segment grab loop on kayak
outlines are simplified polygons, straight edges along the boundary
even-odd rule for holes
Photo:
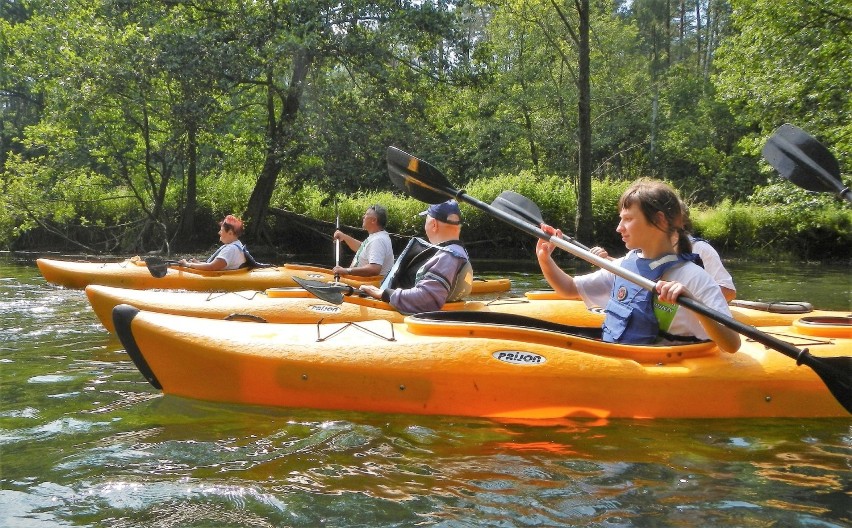
[[[504,298],[497,297],[497,298],[485,302],[485,306],[490,306],[494,305],[497,306],[501,305],[520,304],[529,304],[529,300],[525,298],[514,297]]]
[[[390,321],[386,321],[390,328],[390,336],[385,336],[378,333],[355,322],[349,322],[325,336],[322,336],[321,328],[323,324],[323,320],[321,320],[316,323],[317,327],[317,342],[323,342],[335,336],[340,334],[349,328],[353,327],[366,333],[374,336],[380,339],[390,342],[396,341],[393,325]]]
[[[794,322],[794,327],[803,334],[814,336],[829,338],[852,338],[852,316],[839,317],[833,316],[814,316],[812,317],[802,317]]]
[[[745,308],[773,313],[801,314],[813,312],[813,307],[810,303],[806,302],[774,301],[760,301],[738,300],[732,300],[729,304],[736,307]]]
[[[266,319],[260,316],[252,314],[242,313],[232,313],[225,317],[224,320],[229,321],[245,321],[261,323],[269,323]]]

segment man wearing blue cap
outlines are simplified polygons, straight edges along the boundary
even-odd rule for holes
[[[417,271],[415,283],[412,288],[398,289],[389,288],[383,289],[369,285],[364,285],[359,289],[372,297],[383,300],[402,313],[416,313],[439,310],[447,303],[460,300],[470,293],[472,286],[473,274],[468,255],[459,238],[461,229],[462,219],[458,203],[454,199],[438,204],[433,204],[419,215],[425,217],[424,229],[429,242],[438,250]]]

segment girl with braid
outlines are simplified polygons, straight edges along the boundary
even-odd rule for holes
[[[628,344],[672,344],[712,339],[722,351],[736,352],[740,345],[740,335],[725,326],[675,303],[679,296],[686,295],[723,314],[730,316],[730,311],[720,289],[713,279],[695,260],[690,240],[684,229],[684,214],[679,196],[668,184],[652,180],[638,180],[626,190],[619,200],[620,220],[616,229],[629,252],[614,263],[657,283],[655,291],[650,292],[631,282],[603,269],[584,275],[572,277],[559,268],[551,256],[556,245],[540,239],[535,251],[545,279],[558,293],[569,298],[581,298],[589,307],[606,306],[603,328],[603,341]],[[544,223],[541,229],[552,236],[560,237],[562,232]]]

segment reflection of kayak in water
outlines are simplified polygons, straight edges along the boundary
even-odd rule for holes
[[[712,342],[667,346],[628,346],[604,343],[592,337],[565,332],[560,326],[501,313],[437,312],[408,317],[403,324],[380,321],[304,325],[222,321],[145,312],[123,304],[113,311],[118,335],[142,375],[165,394],[228,403],[394,413],[457,415],[527,419],[570,418],[615,418],[845,417],[849,416],[813,370],[778,352],[745,338],[737,354],[721,353]],[[815,357],[848,356],[852,350],[852,339],[816,337],[800,331],[798,326],[764,328],[775,336],[809,349]]]
[[[168,268],[166,274],[160,278],[153,277],[143,259],[132,259],[108,263],[38,259],[37,264],[43,276],[48,282],[71,288],[84,288],[88,285],[94,284],[135,289],[179,289],[195,291],[227,291],[260,290],[278,287],[297,287],[293,277],[309,280],[329,282],[335,279],[330,269],[296,264],[222,271],[204,271],[173,266]],[[472,293],[490,293],[510,290],[511,284],[507,278],[486,280],[474,280]],[[380,285],[382,277],[364,277],[342,275],[338,281],[357,287],[362,284]]]
[[[804,316],[821,317],[852,317],[852,312],[814,309],[812,305],[806,302],[733,300],[729,305],[733,317],[738,321],[755,326],[778,326],[789,325]],[[538,290],[525,293],[528,298],[538,300],[555,300],[564,298],[552,290]]]

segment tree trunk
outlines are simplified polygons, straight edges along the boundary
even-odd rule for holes
[[[181,222],[180,240],[186,243],[190,242],[196,237],[195,228],[195,215],[197,204],[197,159],[198,155],[197,134],[197,128],[194,123],[190,123],[187,132],[187,156],[186,193],[183,216]]]
[[[591,115],[590,62],[590,43],[589,39],[590,27],[589,0],[576,0],[579,17],[579,62],[577,86],[579,94],[578,109],[579,155],[578,196],[576,219],[577,239],[582,240],[592,240],[593,235],[591,190],[592,170],[591,164],[592,146]]]
[[[275,187],[284,162],[295,154],[292,151],[293,125],[297,117],[305,80],[312,64],[313,55],[309,50],[303,49],[294,54],[291,80],[284,97],[280,116],[276,118],[274,78],[271,71],[267,74],[267,149],[264,164],[247,205],[245,216],[247,223],[245,237],[247,241],[258,242],[262,240],[264,223]]]
[[[672,9],[671,4],[671,0],[666,0],[666,13],[665,23],[666,31],[664,39],[665,43],[666,55],[666,63],[667,67],[671,67],[672,61],[671,44],[672,36],[671,19],[672,21],[671,11]]]
[[[702,33],[701,10],[701,0],[696,0],[695,12],[696,18],[696,48],[697,72],[701,72],[702,56]]]
[[[679,19],[679,29],[678,52],[678,61],[684,60],[685,56],[685,42],[686,4],[685,0],[680,0]]]

